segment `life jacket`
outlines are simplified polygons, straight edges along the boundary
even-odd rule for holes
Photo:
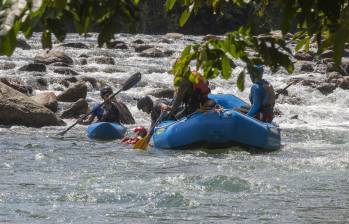
[[[264,91],[263,91],[264,93],[262,97],[262,104],[259,112],[262,113],[273,113],[273,110],[275,103],[276,98],[274,89],[272,85],[267,81],[263,79],[261,80],[256,82],[256,84],[262,87]],[[251,93],[249,97],[251,102],[253,105]]]
[[[199,93],[204,96],[207,96],[210,92],[212,90],[210,90],[208,81],[204,79],[201,75],[199,75],[199,79],[198,83],[194,84],[193,85],[193,89],[194,91]]]

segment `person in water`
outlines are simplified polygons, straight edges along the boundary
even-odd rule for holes
[[[153,101],[149,96],[145,96],[138,100],[137,104],[137,108],[142,111],[148,114],[150,114],[151,118],[151,127],[152,127],[160,116],[161,113],[165,111],[169,111],[171,108],[170,103],[171,105],[171,101],[168,99],[162,99],[156,100],[154,103]]]
[[[251,107],[246,114],[251,117],[255,117],[255,118],[264,122],[272,122],[274,116],[273,112],[275,103],[275,93],[272,85],[267,81],[263,77],[264,70],[262,65],[255,65],[250,72],[250,77],[253,84],[250,93],[249,98],[251,103]]]
[[[210,109],[214,107],[216,103],[213,100],[209,99],[208,95],[211,91],[209,87],[209,83],[198,71],[192,70],[190,76],[195,79],[196,79],[196,83],[191,82],[189,79],[189,75],[183,77],[181,82],[179,86],[175,92],[174,100],[173,104],[171,108],[171,113],[175,114],[176,120],[186,116],[190,115],[196,111],[200,108],[205,109]],[[176,112],[181,105],[184,105],[182,110]]]
[[[105,87],[104,87],[100,90],[100,94],[101,98],[105,101],[105,104],[100,107],[96,106],[92,109],[92,113],[84,120],[83,119],[83,124],[88,124],[92,123],[96,116],[99,122],[113,122],[120,123],[120,113],[115,103],[113,98],[109,98],[113,93],[113,91],[111,87],[107,86]]]
[[[121,140],[121,143],[126,144],[134,144],[145,137],[147,135],[147,131],[143,126],[139,126],[135,128],[134,127],[133,132],[136,133],[136,136],[132,137],[126,137]]]

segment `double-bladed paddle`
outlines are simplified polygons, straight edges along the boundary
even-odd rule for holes
[[[104,105],[106,101],[107,101],[115,96],[122,91],[125,91],[131,88],[137,84],[141,79],[141,73],[137,72],[128,79],[123,85],[121,89],[107,98],[104,102],[97,106],[96,110],[97,109]],[[92,111],[80,118],[73,124],[63,131],[57,134],[62,136],[77,124],[81,120],[83,120],[93,112],[94,111]]]

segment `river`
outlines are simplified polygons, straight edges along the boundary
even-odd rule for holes
[[[147,151],[138,151],[117,142],[98,142],[90,140],[86,137],[84,126],[78,125],[61,138],[55,135],[65,127],[46,127],[38,129],[15,126],[11,127],[0,127],[0,223],[7,223],[349,223],[349,91],[338,89],[326,96],[311,87],[295,85],[289,88],[289,94],[299,98],[299,105],[285,103],[276,105],[283,115],[274,119],[282,130],[282,148],[276,152],[260,154],[251,154],[238,147],[216,150],[201,149],[181,151],[151,148]],[[83,67],[96,67],[93,73],[79,65],[73,66],[81,75],[94,77],[111,85],[115,89],[134,72],[141,71],[144,78],[138,86],[118,95],[130,108],[138,124],[149,125],[149,119],[147,115],[137,110],[135,98],[139,98],[147,91],[171,86],[173,77],[167,72],[186,44],[201,41],[201,36],[187,36],[169,43],[160,42],[162,36],[118,34],[116,39],[124,41],[130,46],[133,40],[142,39],[148,44],[175,51],[174,56],[163,58],[140,58],[131,46],[128,50],[113,50],[96,48],[96,33],[86,39],[70,33],[65,42],[81,42],[92,46],[88,49],[65,48],[65,52],[75,60],[80,54],[95,55],[108,55],[114,58],[116,65],[105,65],[89,63]],[[16,70],[31,61],[40,47],[40,34],[36,34],[28,41],[33,50],[17,49],[11,58],[0,57],[0,62],[14,62],[17,68],[1,71],[0,77],[17,77],[24,82],[36,78],[38,74]],[[251,83],[247,79],[245,92],[241,92],[235,87],[236,77],[226,81],[219,78],[211,81],[213,93],[233,93],[246,100]],[[266,79],[270,80],[276,89],[284,87],[291,77],[322,76],[318,73],[289,75],[282,71],[272,75],[267,69]],[[89,87],[88,98],[91,102],[99,100],[99,92]],[[49,70],[42,77],[51,78],[64,76]],[[48,89],[58,93],[63,87],[53,83]],[[290,119],[297,114],[299,119]],[[69,125],[75,120],[66,120]]]

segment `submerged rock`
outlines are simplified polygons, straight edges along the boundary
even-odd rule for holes
[[[21,71],[26,71],[33,72],[31,71],[42,72],[46,72],[46,65],[42,63],[32,63],[25,65],[19,68],[18,70]]]
[[[144,41],[140,39],[137,39],[131,43],[138,44],[144,44],[145,42]]]
[[[82,98],[77,101],[69,106],[68,109],[64,110],[62,113],[61,118],[67,119],[68,118],[78,118],[80,115],[85,114],[87,113],[89,109],[87,101],[84,99]]]
[[[55,114],[51,111],[43,106],[42,106],[29,97],[23,94],[0,82],[0,124],[7,125],[22,125],[32,127],[52,126],[63,125],[65,124],[61,119],[57,118]]]
[[[32,96],[31,99],[32,99],[39,104],[43,106],[44,106],[49,109],[53,112],[57,112],[58,108],[58,103],[56,95],[52,92],[47,92],[34,96]]]
[[[57,62],[61,62],[71,65],[73,64],[73,60],[63,52],[56,49],[51,49],[53,50],[46,50],[43,52],[39,54],[34,57],[34,62],[36,63],[51,64]]]
[[[85,44],[80,42],[73,42],[69,43],[64,43],[59,46],[74,48],[81,49],[86,49],[90,48]]]
[[[163,53],[161,50],[154,48],[150,48],[148,49],[147,49],[143,51],[139,54],[139,56],[144,57],[165,57],[164,51]]]
[[[107,44],[107,48],[112,49],[128,49],[128,47],[126,43],[122,41],[113,41]]]
[[[322,94],[327,95],[333,93],[334,90],[338,87],[337,84],[333,83],[321,83],[320,85],[316,87]]]
[[[313,64],[311,63],[303,63],[302,65],[301,63],[300,71],[303,72],[313,72],[314,70]]]
[[[24,50],[28,50],[32,48],[31,47],[24,39],[17,39],[16,46],[18,48],[20,48]]]
[[[184,35],[180,33],[169,33],[165,34],[166,39],[167,38],[174,39],[181,39]]]
[[[16,66],[16,64],[11,62],[2,62],[4,63],[0,63],[0,70],[7,70],[14,69]]]
[[[67,89],[62,93],[57,96],[57,100],[63,102],[74,102],[80,99],[81,98],[85,98],[87,94],[87,87],[85,83],[84,82],[80,82]]]
[[[174,90],[169,88],[165,88],[167,89],[161,89],[153,90],[146,94],[146,95],[150,95],[155,97],[158,98],[173,98],[174,94]]]
[[[63,68],[58,68],[54,69],[54,72],[59,74],[68,75],[76,76],[80,75],[80,74],[73,70],[69,68],[67,68],[61,67]]]
[[[312,61],[314,58],[314,54],[309,52],[297,52],[294,56],[295,59],[303,61]]]
[[[112,57],[101,56],[99,57],[88,58],[90,59],[88,61],[92,62],[91,61],[96,63],[97,64],[104,64],[115,65],[115,62],[113,58]]]
[[[137,45],[139,46],[135,46],[135,51],[137,52],[141,52],[145,50],[153,48],[153,46],[147,45]]]

